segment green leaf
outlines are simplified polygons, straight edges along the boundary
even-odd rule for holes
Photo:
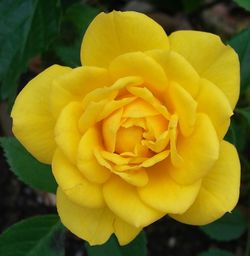
[[[244,8],[249,11],[250,11],[250,1],[248,0],[234,0],[238,5]]]
[[[38,216],[27,219],[15,224],[6,230],[0,237],[0,255],[9,256],[64,256],[64,246],[63,248],[65,230],[60,221],[57,215],[46,215],[42,216]]]
[[[244,117],[248,124],[249,127],[250,125],[250,107],[245,107],[247,108],[238,108],[237,107],[236,112],[240,114]]]
[[[202,2],[202,0],[182,0],[182,1],[184,8],[187,13],[191,13],[195,11],[201,6]]]
[[[203,226],[199,228],[211,238],[220,241],[229,241],[234,239],[238,239],[245,231],[247,227],[247,222],[246,220],[239,210],[235,209],[232,213],[226,213],[223,217],[216,221],[210,224]]]
[[[16,90],[19,77],[23,71],[27,68],[28,63],[31,58],[44,51],[59,32],[60,10],[59,1],[41,0],[4,0],[0,2],[0,46],[1,44],[0,53],[0,82],[2,82],[1,95],[2,98],[7,98],[15,95]]]
[[[7,161],[10,165],[11,169],[17,176],[20,180],[34,188],[44,191],[55,193],[57,186],[54,178],[52,174],[51,167],[48,165],[43,164],[39,162],[28,153],[24,148],[15,138],[11,137],[0,137],[0,143],[3,148]]]
[[[58,58],[67,66],[76,67],[80,65],[80,49],[83,36],[86,30],[90,23],[99,12],[99,9],[90,6],[86,4],[81,3],[77,3],[72,5],[67,9],[63,18],[62,27],[62,31],[61,40],[55,43],[54,50]]]
[[[235,114],[233,115],[229,129],[224,139],[235,145],[237,149],[241,154],[240,153],[241,161],[244,154],[244,152],[249,143],[249,124],[250,126],[249,119],[249,107],[245,108],[238,108],[235,110]]]
[[[225,250],[217,249],[209,249],[209,250],[198,254],[198,256],[232,256],[234,255],[230,252]]]
[[[229,41],[229,43],[235,50],[238,53],[240,61],[240,65],[241,71],[240,69],[241,75],[241,93],[243,93],[250,85],[250,74],[249,70],[250,56],[250,27],[249,27],[238,34]]]
[[[105,244],[96,246],[90,246],[87,242],[86,245],[85,244],[88,254],[88,256],[111,256],[109,255],[116,256],[146,256],[147,254],[146,239],[145,233],[141,232],[132,242],[125,246],[120,246],[115,236],[113,234],[111,237]]]
[[[69,21],[73,23],[79,32],[84,33],[92,20],[100,11],[99,9],[93,7],[88,5],[89,4],[77,3],[72,5],[66,11],[64,19]]]

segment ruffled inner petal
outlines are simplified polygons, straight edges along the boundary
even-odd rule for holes
[[[116,140],[117,132],[120,126],[123,110],[124,109],[120,109],[116,111],[107,118],[103,120],[102,125],[102,131],[103,139],[105,147],[108,151],[113,152],[115,151]]]
[[[131,93],[131,94],[143,99],[145,102],[150,103],[150,105],[154,108],[167,119],[171,118],[170,117],[170,114],[165,106],[156,98],[154,96],[146,87],[135,87],[129,86],[127,90]]]
[[[164,71],[162,67],[152,58],[141,52],[135,52],[131,53],[128,53],[120,56],[113,60],[109,67],[110,75],[115,79],[126,76],[139,76],[144,79],[144,86],[146,87],[158,97],[161,98],[162,94],[166,91],[168,85],[168,81]]]
[[[103,183],[107,181],[111,174],[109,170],[105,167],[101,165],[98,163],[94,154],[95,150],[98,149],[103,148],[101,137],[100,133],[98,128],[94,126],[94,127],[90,128],[82,137],[79,144],[77,158],[77,165],[79,169],[82,173],[89,181],[97,183]]]
[[[196,118],[196,113],[197,105],[196,101],[192,98],[190,94],[185,91],[181,86],[174,82],[171,82],[169,88],[169,97],[173,106],[175,110],[175,113],[179,115],[178,116],[180,128],[181,133],[185,136],[189,136],[192,132],[194,127],[194,125]],[[168,103],[167,101],[166,104]]]

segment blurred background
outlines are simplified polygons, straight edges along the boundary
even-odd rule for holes
[[[145,13],[162,25],[168,34],[174,31],[190,29],[211,32],[219,35],[224,42],[233,42],[231,38],[239,32],[250,26],[250,0],[224,0],[146,0],[142,1],[130,0],[119,1],[115,0],[94,0],[90,1],[62,0],[0,0],[0,94],[1,98],[0,113],[0,137],[12,136],[11,129],[11,120],[9,116],[12,105],[17,94],[31,78],[35,76],[45,68],[55,63],[72,67],[80,66],[79,54],[82,37],[89,23],[100,11],[123,10],[133,10]],[[205,256],[228,256],[232,255],[241,256],[250,256],[250,245],[249,204],[250,200],[249,151],[249,130],[250,116],[243,111],[237,111],[237,108],[249,108],[250,98],[250,81],[242,91],[229,132],[226,138],[235,144],[240,154],[242,169],[242,177],[241,196],[237,209],[213,224],[201,228],[178,223],[166,217],[146,228],[148,256],[175,256],[179,255],[192,256],[196,255]],[[19,220],[36,215],[56,212],[54,195],[33,189],[26,185],[10,171],[10,168],[5,159],[7,152],[2,150],[0,154],[0,232]],[[83,242],[70,233],[67,233],[66,242],[66,256],[81,256],[86,255]],[[249,44],[245,42],[243,51],[248,51],[248,57],[249,69],[244,71],[250,75],[250,36]]]

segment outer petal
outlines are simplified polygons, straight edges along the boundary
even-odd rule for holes
[[[179,221],[187,224],[198,225],[204,225],[209,223],[221,217],[224,213],[229,212],[234,208],[237,202],[239,197],[240,177],[240,164],[237,152],[233,145],[225,141],[222,141],[220,151],[220,155],[218,160],[206,177],[203,180],[201,189],[199,194],[193,205],[182,215],[171,215],[171,217]]]
[[[234,108],[238,99],[239,95],[239,84],[240,80],[239,69],[239,62],[238,57],[234,50],[229,46],[223,44],[218,36],[208,33],[204,32],[192,31],[179,31],[171,34],[169,38],[170,38],[170,46],[172,50],[176,51],[186,58],[193,66],[201,76],[211,81],[221,89],[224,93],[228,99],[231,105],[232,109]]]
[[[50,88],[54,79],[65,74],[71,70],[70,68],[55,65],[50,67],[29,82],[17,97],[11,114],[13,121],[13,132],[15,135],[30,153],[40,161],[46,163],[51,163],[53,154],[55,149],[54,132],[54,128],[55,122],[51,114],[49,107],[49,100]]]
[[[198,104],[198,108],[197,111],[200,112],[206,113],[209,117],[212,122],[215,129],[219,138],[222,139],[226,133],[229,127],[230,123],[230,116],[233,114],[232,111],[230,104],[225,96],[217,86],[205,79],[201,79],[200,82],[201,88],[199,92],[198,96],[196,99]]]
[[[133,226],[140,228],[148,225],[152,223],[160,218],[164,215],[162,212],[155,210],[142,202],[138,195],[135,187],[128,184],[117,177],[112,177],[104,184],[103,188],[103,192],[105,200],[109,208],[118,216],[123,220]]]
[[[147,204],[152,207],[160,211],[167,213],[182,213],[186,211],[193,203],[199,191],[201,183],[201,180],[198,181],[190,185],[179,185],[168,175],[167,170],[163,166],[155,165],[148,169],[149,181],[147,185],[137,189],[141,199]]]
[[[144,51],[154,49],[168,49],[169,45],[167,35],[161,26],[145,15],[137,12],[120,12],[114,11],[109,14],[101,13],[93,20],[86,32],[82,43],[81,54],[81,61],[83,65],[94,66],[107,67],[114,58],[124,53],[136,51]]]
[[[70,163],[64,154],[60,150],[56,150],[53,158],[52,167],[53,174],[59,186],[68,197],[72,201],[84,207],[96,208],[97,207],[103,207],[104,203],[101,186],[97,184],[92,183],[87,180],[75,166]]]
[[[211,122],[207,116],[203,114],[198,114],[194,130],[190,137],[182,138],[178,137],[177,150],[179,154],[183,159],[182,165],[176,168],[169,166],[168,171],[170,175],[177,183],[182,184],[191,184],[200,179],[208,172],[218,158],[219,152],[219,143],[217,135],[215,130]]]
[[[139,233],[141,230],[141,228],[138,228],[127,223],[120,219],[121,218],[116,217],[114,224],[114,232],[118,240],[120,245],[125,245],[132,241]]]
[[[114,220],[114,216],[109,209],[105,208],[98,208],[96,209],[86,208],[74,203],[64,194],[60,188],[58,188],[57,193],[57,210],[63,224],[73,233],[79,237],[83,239],[88,241],[92,245],[96,245],[105,243],[113,232],[114,231],[113,224]]]

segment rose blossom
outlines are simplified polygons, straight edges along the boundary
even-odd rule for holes
[[[57,199],[57,209],[63,224],[72,232],[92,244],[103,244],[113,232],[121,245],[127,244],[146,226],[166,215],[184,223],[195,225],[207,224],[217,219],[234,208],[239,198],[240,166],[237,153],[233,145],[223,140],[230,124],[230,119],[239,95],[239,63],[237,55],[231,47],[223,44],[218,36],[209,33],[194,31],[176,31],[168,37],[161,26],[145,15],[134,12],[113,12],[107,14],[101,13],[93,21],[87,30],[82,42],[81,57],[82,66],[74,69],[57,65],[49,67],[28,83],[17,97],[12,112],[14,134],[29,152],[41,162],[52,165],[53,173],[58,184]]]

